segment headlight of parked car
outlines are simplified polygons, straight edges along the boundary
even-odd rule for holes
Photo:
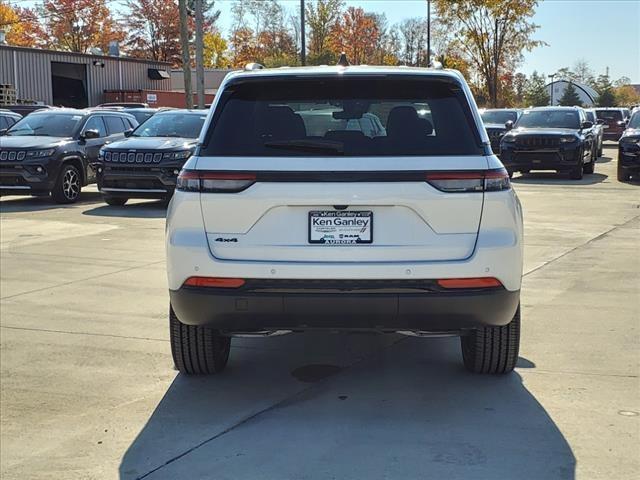
[[[37,150],[27,151],[26,154],[26,158],[28,159],[39,158],[48,157],[52,156],[55,152],[55,149],[47,149],[45,150]]]
[[[572,135],[570,136],[564,136],[560,137],[560,143],[571,143],[577,140],[577,137]]]
[[[189,149],[184,151],[172,152],[164,153],[163,158],[165,160],[179,160],[186,159],[190,157],[192,153]]]

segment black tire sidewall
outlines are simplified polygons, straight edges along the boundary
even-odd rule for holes
[[[74,165],[67,163],[62,166],[51,193],[52,198],[56,203],[67,204],[75,203],[78,199],[80,195],[82,186],[81,173]],[[72,199],[67,197],[64,192],[64,175],[70,170],[74,172],[78,179],[78,194]]]

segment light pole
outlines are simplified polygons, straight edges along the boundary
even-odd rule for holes
[[[300,14],[301,22],[301,65],[304,66],[306,65],[306,49],[305,26],[305,0],[300,0],[301,16]]]
[[[431,66],[431,0],[427,0],[427,67]]]
[[[554,79],[556,75],[557,77],[557,73],[552,74],[547,76],[551,79],[550,87],[551,85],[550,101],[550,105],[553,106],[553,99],[554,83]]]

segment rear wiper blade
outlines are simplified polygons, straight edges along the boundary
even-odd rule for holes
[[[329,153],[340,154],[344,154],[344,147],[343,142],[310,140],[284,140],[282,141],[275,141],[265,142],[264,146],[268,148],[283,149],[300,151],[315,152],[323,151]]]

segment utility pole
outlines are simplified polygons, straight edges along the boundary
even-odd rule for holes
[[[431,0],[427,0],[427,63],[428,68],[431,64]]]
[[[195,0],[195,23],[196,27],[195,38],[196,68],[196,86],[198,101],[198,109],[205,109],[204,66],[204,54],[203,33],[204,23],[203,0]]]
[[[185,89],[185,106],[189,109],[193,108],[193,101],[191,75],[191,68],[189,42],[187,10],[186,0],[178,0],[180,24],[180,35],[182,54],[183,70]]]
[[[306,65],[306,46],[305,23],[305,0],[300,0],[301,16],[300,14],[301,22],[301,65],[304,66]]]

